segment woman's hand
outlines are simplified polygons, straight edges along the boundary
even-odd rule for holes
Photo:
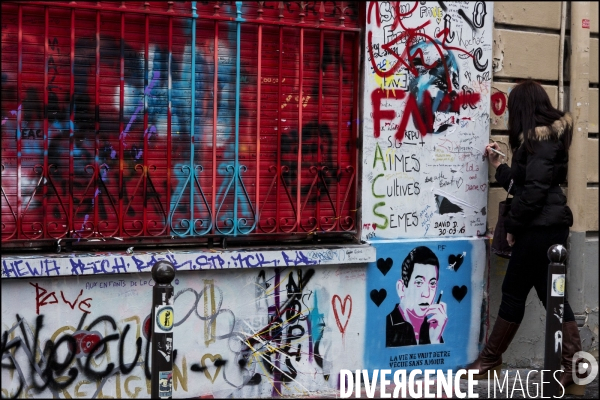
[[[513,234],[507,233],[507,241],[509,245],[510,246],[512,247],[513,246],[515,242]]]
[[[492,149],[499,150],[499,145],[495,142],[494,142],[487,145],[484,152],[484,157],[488,157],[488,160],[491,165],[495,168],[496,168],[502,163],[501,159],[501,155],[489,149],[494,148]]]

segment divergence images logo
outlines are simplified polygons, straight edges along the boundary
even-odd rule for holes
[[[586,385],[592,382],[598,373],[598,364],[594,356],[588,353],[583,351],[579,351],[574,354],[572,363],[573,379],[574,383],[581,385]],[[579,361],[579,364],[577,366],[577,360],[581,360],[579,359],[583,359],[586,361]],[[579,376],[583,376],[585,378],[580,378]]]

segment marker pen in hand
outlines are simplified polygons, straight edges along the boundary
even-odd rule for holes
[[[489,147],[489,150],[506,158],[506,155],[503,153],[491,147]]]
[[[506,158],[506,155],[498,150],[496,150],[496,149],[492,147],[488,147],[490,151],[492,151]],[[488,144],[492,145],[490,144],[494,144],[497,142],[492,141]]]

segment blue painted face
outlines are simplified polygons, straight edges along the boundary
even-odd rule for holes
[[[411,47],[409,51],[410,57],[415,57],[412,61],[413,66],[418,72],[418,76],[413,76],[409,83],[409,91],[415,96],[418,106],[422,113],[449,112],[448,107],[439,108],[443,98],[448,94],[452,96],[459,92],[459,69],[455,58],[452,53],[442,49],[440,55],[441,43],[436,41],[437,47],[432,42],[421,42]],[[431,98],[431,110],[425,110],[425,96],[427,92]]]

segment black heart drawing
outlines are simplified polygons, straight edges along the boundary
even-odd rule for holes
[[[460,287],[458,286],[454,286],[452,290],[453,297],[459,302],[465,297],[468,291],[468,288],[464,285]]]
[[[381,271],[384,276],[388,273],[391,268],[393,264],[393,260],[390,258],[388,258],[384,260],[383,258],[379,258],[377,261],[377,268]]]
[[[456,272],[462,264],[464,260],[464,255],[462,254],[458,254],[460,255],[450,255],[448,259],[449,264],[453,269]]]
[[[373,289],[370,293],[370,297],[373,302],[379,307],[382,302],[384,301],[387,296],[387,291],[383,288],[378,291],[379,290]]]

